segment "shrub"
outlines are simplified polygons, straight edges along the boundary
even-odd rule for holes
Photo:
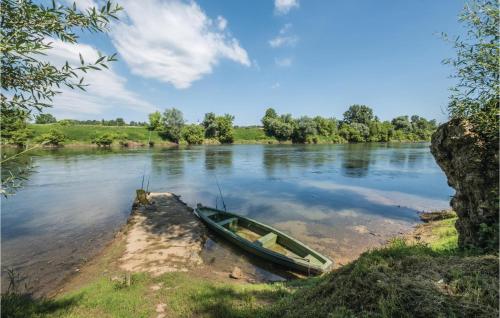
[[[23,128],[12,132],[10,137],[8,141],[9,144],[11,144],[15,145],[19,147],[23,147],[27,144],[28,140],[32,138],[33,136],[33,131],[27,128]]]
[[[66,140],[66,136],[59,130],[55,129],[51,129],[48,133],[45,133],[37,137],[36,141],[39,142],[50,145],[58,145]]]
[[[93,138],[91,142],[95,144],[99,147],[108,147],[112,144],[115,137],[114,135],[107,133],[99,135],[98,135]]]
[[[196,124],[190,124],[192,125],[187,125],[183,127],[182,132],[182,138],[189,144],[202,144],[204,139],[205,132],[204,127]]]

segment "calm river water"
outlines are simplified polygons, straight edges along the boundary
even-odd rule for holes
[[[354,144],[350,145],[253,145],[209,146],[163,149],[111,150],[77,149],[40,150],[32,153],[36,169],[25,186],[13,196],[1,200],[2,269],[14,268],[36,292],[53,287],[68,273],[76,270],[81,262],[95,254],[122,224],[126,221],[134,198],[134,190],[140,187],[143,174],[151,191],[169,191],[178,194],[190,207],[200,203],[215,206],[218,193],[216,177],[220,183],[228,210],[244,214],[289,233],[329,256],[338,264],[346,262],[368,248],[378,246],[391,236],[407,230],[418,221],[417,211],[447,208],[452,191],[430,153],[428,144]],[[9,286],[3,273],[3,288]],[[213,243],[206,249],[213,250]]]

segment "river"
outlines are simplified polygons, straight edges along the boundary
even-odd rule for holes
[[[35,295],[57,285],[67,274],[78,270],[79,265],[98,251],[126,221],[134,198],[135,189],[140,187],[144,175],[144,188],[148,184],[151,191],[167,191],[177,193],[190,207],[199,202],[213,206],[222,204],[216,181],[220,184],[227,209],[249,216],[289,233],[329,256],[338,264],[345,263],[368,248],[379,246],[392,236],[408,230],[418,222],[418,211],[448,208],[452,189],[447,185],[445,176],[435,162],[426,143],[398,144],[301,145],[248,145],[204,146],[155,149],[51,149],[34,151],[31,155],[36,167],[23,188],[14,195],[1,201],[2,270],[13,268]],[[3,290],[8,286],[7,276],[3,271]]]

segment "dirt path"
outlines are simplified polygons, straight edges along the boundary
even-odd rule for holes
[[[151,193],[148,197],[151,205],[134,205],[129,222],[129,227],[126,233],[126,244],[124,253],[119,260],[121,270],[132,272],[147,272],[158,275],[168,272],[179,271],[186,271],[203,263],[200,254],[203,244],[205,235],[204,228],[188,206],[183,203],[178,197],[170,193]]]

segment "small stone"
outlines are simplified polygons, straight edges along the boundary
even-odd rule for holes
[[[166,304],[162,303],[158,304],[156,307],[156,311],[157,313],[161,313],[165,312]]]
[[[236,266],[236,268],[235,266],[229,276],[234,279],[238,279],[242,278],[242,272],[240,268]]]

